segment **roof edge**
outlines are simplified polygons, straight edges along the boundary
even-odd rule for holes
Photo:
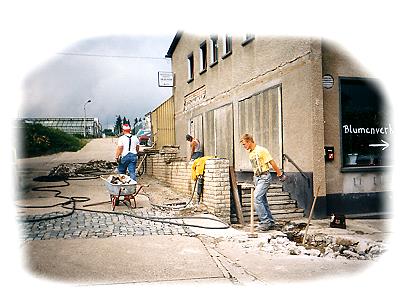
[[[177,32],[170,46],[166,55],[164,56],[167,58],[172,58],[173,52],[175,51],[176,47],[179,42],[180,38],[182,37],[183,31],[177,31]]]

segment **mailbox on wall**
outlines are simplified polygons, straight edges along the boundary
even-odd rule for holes
[[[332,146],[326,146],[324,147],[325,151],[325,161],[333,161],[334,159],[334,147]]]

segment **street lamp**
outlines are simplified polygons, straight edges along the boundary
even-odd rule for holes
[[[90,99],[86,101],[84,105],[84,137],[86,137],[86,105],[92,101]]]

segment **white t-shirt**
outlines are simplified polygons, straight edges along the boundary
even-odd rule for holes
[[[136,154],[137,154],[136,147],[138,144],[139,146],[139,141],[137,137],[134,135],[128,134],[124,134],[124,135],[118,138],[118,142],[117,145],[119,146],[123,146],[122,157],[126,156],[128,153],[129,152]],[[129,149],[129,145],[131,139],[130,151]]]

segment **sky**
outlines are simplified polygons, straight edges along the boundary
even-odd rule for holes
[[[167,88],[157,88],[156,72],[168,70],[169,66],[166,60],[123,58],[112,58],[106,56],[117,56],[164,57],[177,30],[195,33],[250,33],[273,36],[317,36],[335,41],[348,51],[372,74],[381,80],[389,100],[397,103],[400,97],[398,79],[399,61],[398,56],[400,51],[396,29],[400,26],[396,1],[356,1],[340,0],[322,3],[318,0],[291,1],[283,0],[273,2],[262,0],[246,1],[204,0],[200,2],[171,0],[167,1],[85,0],[38,0],[32,1],[14,0],[0,2],[0,86],[2,137],[0,152],[2,171],[2,209],[4,213],[0,219],[2,228],[2,290],[4,295],[25,296],[32,298],[51,299],[56,295],[62,300],[72,296],[108,299],[139,293],[138,286],[124,285],[111,290],[106,287],[73,287],[44,281],[29,275],[21,262],[19,228],[10,225],[15,223],[15,206],[12,200],[15,172],[14,144],[19,140],[13,129],[14,120],[19,117],[52,115],[83,116],[83,104],[88,98],[94,101],[86,106],[88,116],[98,116],[101,122],[108,125],[115,114],[126,114],[129,119],[143,115],[164,101],[170,94]],[[264,295],[288,298],[305,299],[311,293],[325,298],[346,297],[369,299],[393,294],[397,285],[397,276],[387,276],[399,260],[397,251],[387,254],[371,271],[354,277],[299,285],[289,289],[285,286],[268,286],[268,291],[247,287],[243,289],[231,286],[220,291],[212,290],[212,297],[243,297]],[[192,294],[181,293],[181,285],[174,289],[169,286],[168,293],[152,285],[146,296],[160,295],[163,299],[172,295],[174,299]],[[398,164],[393,170],[393,187],[400,176]],[[63,55],[59,53],[96,54],[92,56]],[[202,289],[201,297],[210,296],[210,289]],[[396,131],[398,127],[397,117],[393,119],[393,127]],[[394,211],[399,212],[398,201],[394,201]],[[394,240],[394,250],[399,249],[398,241]],[[399,105],[394,105],[396,117]]]
[[[86,108],[86,116],[98,118],[104,128],[112,128],[116,120],[116,115],[124,116],[132,122],[136,118],[144,118],[145,114],[153,110],[172,95],[172,87],[158,87],[158,71],[171,71],[171,63],[169,58],[164,58],[175,35],[173,31],[170,35],[163,36],[137,35],[115,35],[82,39],[52,55],[48,60],[27,74],[23,84],[23,96],[20,117],[83,117]],[[90,98],[90,102],[85,104]]]

